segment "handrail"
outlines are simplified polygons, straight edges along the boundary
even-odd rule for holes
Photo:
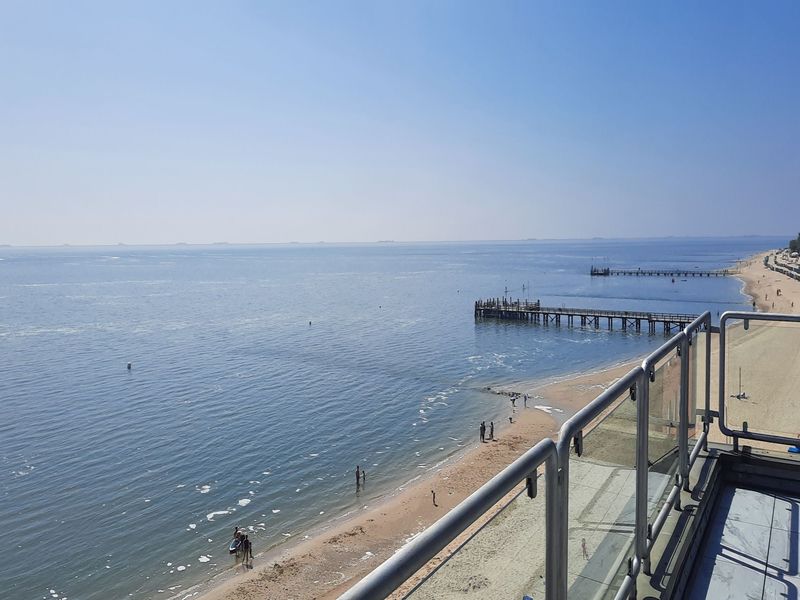
[[[555,506],[556,472],[556,447],[553,441],[548,438],[541,441],[486,483],[430,527],[420,534],[340,597],[340,600],[369,600],[386,597],[423,566],[476,520],[490,509],[519,483],[536,472],[538,467],[545,463],[546,501],[546,511],[548,520]],[[552,536],[546,536],[546,575],[556,566],[552,563]],[[547,600],[555,600],[548,591]]]

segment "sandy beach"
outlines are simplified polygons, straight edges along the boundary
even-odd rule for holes
[[[492,392],[508,395],[514,393],[529,395],[528,408],[524,408],[522,398],[517,399],[514,423],[496,424],[495,441],[479,444],[476,423],[475,444],[449,460],[445,465],[375,505],[364,507],[361,512],[293,546],[256,556],[253,570],[239,566],[218,577],[212,588],[201,596],[203,600],[336,598],[415,535],[434,522],[544,436],[555,437],[561,421],[593,399],[639,361],[634,361],[595,372],[544,383],[519,384],[511,388],[495,388]],[[759,311],[791,313],[800,307],[800,283],[763,267],[764,252],[740,262],[740,275],[745,293],[752,297]],[[799,358],[783,342],[776,346],[774,327],[758,339],[751,335],[746,342],[749,356],[756,346],[773,349],[764,356],[781,355],[791,361]],[[476,524],[392,596],[400,598],[453,548],[492,516],[488,514],[483,521]],[[753,375],[748,383],[756,396],[770,379],[772,362],[759,367],[762,376]],[[715,349],[712,366],[712,407],[716,407],[718,353]],[[756,402],[747,405],[749,411],[763,412]],[[497,505],[501,506],[513,497],[513,493]],[[432,491],[436,491],[436,506],[432,500]],[[741,418],[742,410],[732,412]],[[725,440],[715,434],[712,439]]]

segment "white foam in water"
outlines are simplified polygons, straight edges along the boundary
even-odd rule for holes
[[[196,486],[196,490],[203,494],[208,493],[209,493],[211,489],[211,485],[205,485],[197,487]]]
[[[194,523],[190,523],[189,526],[190,529],[194,529],[198,526]]]
[[[227,510],[222,510],[224,511],[215,511],[207,514],[206,516],[208,521],[213,521],[215,516],[220,515],[225,515],[230,514],[231,511]]]
[[[538,410],[542,411],[548,414],[552,414],[553,410],[553,407],[544,405],[535,405],[534,408]]]
[[[300,487],[299,489],[298,487],[295,491],[296,493],[301,491]]]
[[[317,457],[320,455],[317,453],[312,453],[308,456],[313,457]]]
[[[268,475],[272,474],[268,471],[265,471],[261,473],[264,475]]]
[[[182,565],[177,567],[177,571],[184,571],[186,568],[187,567]]]
[[[280,512],[280,509],[273,509],[272,512],[274,514],[276,514]]]
[[[210,557],[205,555],[203,555],[198,558],[199,562],[203,563],[208,562],[210,561]]]
[[[247,498],[243,499],[240,499],[238,502],[239,506],[247,506],[251,501],[251,499]]]

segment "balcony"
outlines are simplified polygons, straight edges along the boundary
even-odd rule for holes
[[[583,599],[626,598],[797,598],[800,511],[800,416],[795,398],[800,382],[800,316],[733,312],[722,314],[719,328],[713,327],[707,311],[563,424],[557,440],[544,439],[344,594],[345,600],[393,597],[414,600],[449,598]]]

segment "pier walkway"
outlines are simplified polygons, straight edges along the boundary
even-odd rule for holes
[[[552,324],[561,325],[562,321],[568,326],[573,327],[578,320],[580,326],[599,328],[604,320],[608,329],[612,330],[616,321],[623,331],[630,329],[641,331],[644,323],[649,333],[655,333],[660,325],[666,334],[682,329],[695,320],[698,315],[674,313],[664,313],[557,307],[543,307],[538,300],[534,302],[497,298],[475,301],[475,318],[490,318],[526,321],[546,325]]]
[[[677,277],[687,278],[688,277],[709,277],[732,276],[738,274],[738,270],[732,269],[710,270],[664,269],[644,269],[640,268],[632,269],[615,269],[596,267],[592,266],[590,272],[591,276],[652,276]]]

